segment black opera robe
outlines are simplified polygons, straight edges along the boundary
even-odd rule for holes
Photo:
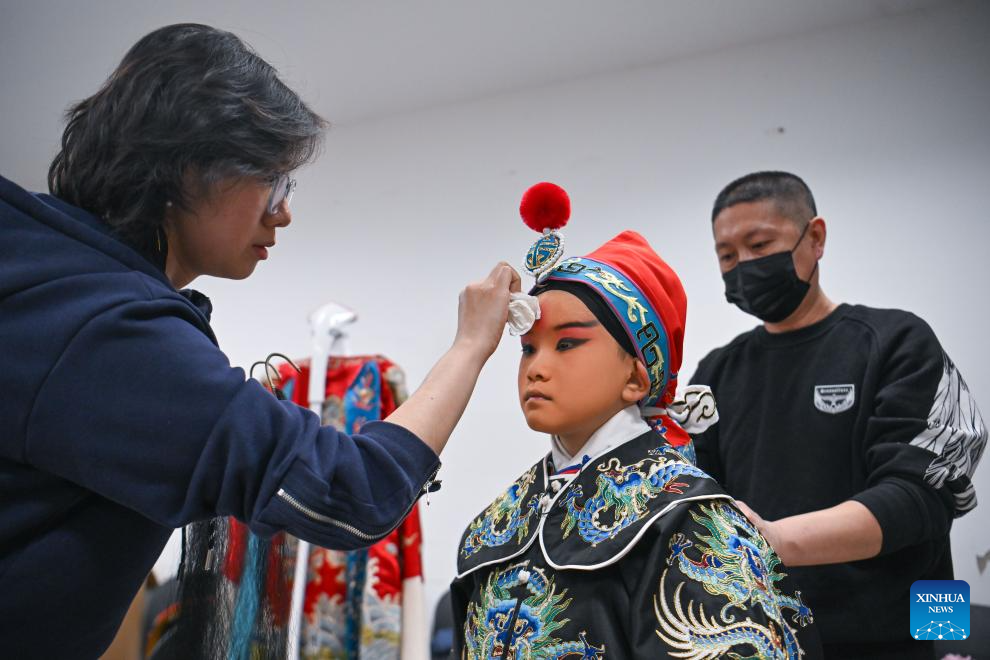
[[[589,460],[569,483],[552,475],[552,460],[549,455],[526,471],[472,522],[463,535],[458,552],[458,575],[452,585],[456,657],[470,660],[494,658],[539,659],[576,658],[821,658],[821,647],[811,612],[770,546],[717,483],[652,430]]]

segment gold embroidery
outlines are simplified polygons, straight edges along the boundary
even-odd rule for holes
[[[627,295],[622,291],[629,293],[633,292],[624,281],[613,274],[598,267],[588,269],[584,272],[585,276],[601,285],[608,292],[626,302],[627,306],[627,318],[633,323],[645,324],[648,311],[638,300],[635,296]]]

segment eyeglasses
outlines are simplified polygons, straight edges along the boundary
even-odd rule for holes
[[[288,206],[291,201],[296,185],[296,180],[291,178],[286,172],[275,176],[272,183],[272,187],[268,203],[268,213],[273,215],[278,213],[283,202]]]

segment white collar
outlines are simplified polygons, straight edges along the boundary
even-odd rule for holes
[[[585,457],[593,458],[609,450],[637,437],[650,430],[650,426],[642,419],[639,405],[633,404],[618,412],[595,431],[581,449],[573,456],[569,454],[557,436],[551,435],[551,453],[555,468],[559,470],[579,462],[583,462]]]

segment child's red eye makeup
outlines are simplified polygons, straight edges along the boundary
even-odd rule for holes
[[[576,328],[568,328],[568,329],[557,332],[557,339],[578,339],[585,340],[592,339],[595,335],[594,331],[590,329]]]

